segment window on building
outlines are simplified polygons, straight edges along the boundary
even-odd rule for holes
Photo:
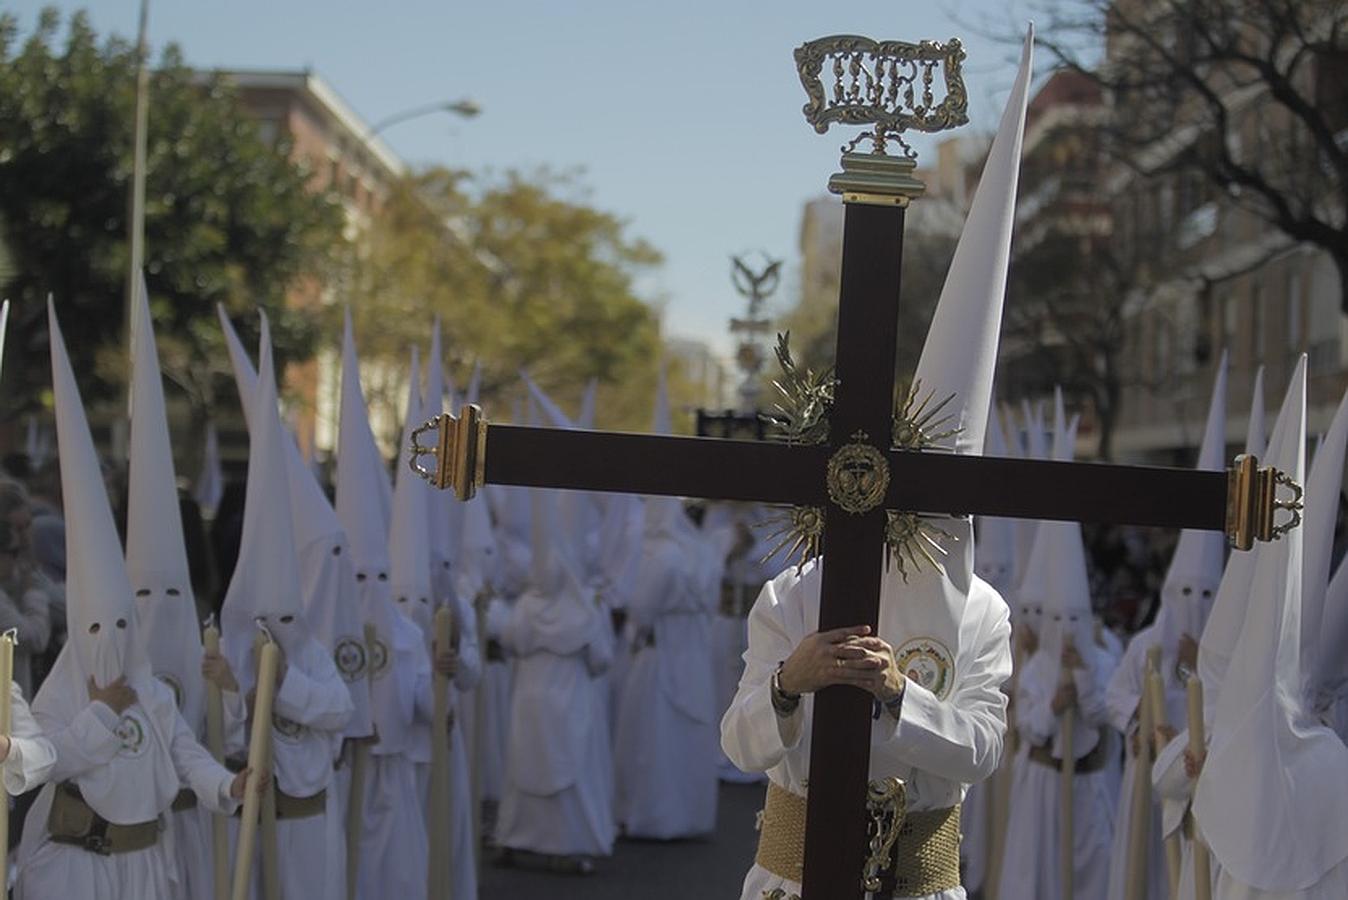
[[[1337,269],[1328,255],[1321,253],[1315,255],[1309,274],[1309,295],[1306,337],[1310,371],[1314,374],[1324,374],[1338,371],[1344,366],[1342,332],[1345,319],[1340,310],[1339,297],[1340,290]]]

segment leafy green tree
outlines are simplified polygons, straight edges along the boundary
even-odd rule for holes
[[[38,405],[48,383],[45,297],[53,294],[86,402],[112,399],[125,383],[123,331],[136,48],[117,37],[100,41],[82,12],[70,17],[63,47],[58,45],[59,15],[47,8],[32,34],[20,43],[16,18],[0,14],[0,234],[15,273],[0,290],[13,301],[0,411],[8,417]],[[223,302],[246,330],[256,331],[255,317],[242,315],[259,305],[269,312],[280,360],[304,358],[312,353],[320,324],[284,304],[286,292],[306,279],[325,276],[342,241],[342,208],[333,198],[310,191],[307,173],[291,159],[288,145],[266,143],[227,85],[186,68],[177,47],[166,47],[150,78],[145,269],[165,374],[180,389],[199,420],[227,379],[228,365],[214,307]]]
[[[496,417],[507,416],[520,391],[518,373],[523,368],[563,405],[573,411],[588,379],[600,380],[598,427],[646,428],[661,344],[656,310],[638,294],[637,280],[662,259],[649,243],[629,236],[624,221],[587,204],[574,175],[510,172],[498,179],[475,179],[463,173],[435,167],[409,179],[391,196],[352,260],[347,286],[364,361],[401,368],[411,344],[425,344],[433,316],[441,316],[449,369],[461,389],[477,361],[483,366],[483,398]]]

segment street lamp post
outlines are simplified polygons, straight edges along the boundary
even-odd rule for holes
[[[438,112],[448,112],[467,118],[473,118],[481,113],[481,107],[475,102],[469,99],[462,99],[454,101],[442,101],[405,110],[385,118],[372,127],[367,136],[368,141],[393,125],[409,120]]]

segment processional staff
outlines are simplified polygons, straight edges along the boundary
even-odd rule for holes
[[[796,368],[784,339],[779,343],[785,398],[782,443],[612,433],[488,424],[475,404],[431,419],[411,434],[410,465],[422,476],[466,501],[484,484],[753,501],[788,506],[788,539],[810,559],[827,548],[817,626],[820,630],[878,623],[880,583],[886,555],[915,562],[924,551],[929,518],[972,514],[1226,531],[1241,550],[1295,526],[1275,521],[1275,513],[1298,505],[1275,495],[1285,476],[1244,455],[1230,473],[981,457],[943,452],[930,435],[931,418],[914,390],[896,398],[894,378],[905,208],[925,191],[903,132],[945,130],[967,122],[967,96],[961,71],[965,53],[960,41],[907,43],[846,35],[807,42],[795,52],[797,72],[807,95],[806,119],[822,135],[833,123],[875,126],[843,149],[842,168],[828,184],[845,206],[835,372],[817,374]],[[870,822],[898,820],[897,791],[877,791],[889,807],[876,807],[868,777],[873,706],[869,693],[836,685],[818,692],[812,710],[802,896],[807,900],[859,898],[876,859],[868,859]],[[870,153],[856,150],[862,139],[870,140]],[[419,442],[433,431],[434,446]]]
[[[451,802],[449,776],[449,677],[436,672],[433,679],[433,713],[431,727],[431,752],[427,825],[431,851],[428,855],[428,897],[443,897],[448,895],[450,884],[449,849],[450,843],[450,817]],[[453,616],[449,608],[443,606],[436,611],[433,621],[434,650],[437,655],[452,647]]]
[[[1148,693],[1150,700],[1154,730],[1168,731],[1170,727],[1166,714],[1164,680],[1159,670],[1161,649],[1158,645],[1150,650],[1148,656],[1149,668],[1147,676]],[[1170,900],[1178,900],[1182,861],[1182,853],[1178,832],[1165,838],[1164,845],[1166,860]],[[1157,740],[1150,758],[1153,762],[1162,745],[1153,733],[1152,739]],[[1149,806],[1148,823],[1148,831],[1152,825]],[[1146,780],[1150,781],[1150,773],[1148,769]]]
[[[346,900],[356,900],[358,891],[360,852],[362,844],[365,789],[371,744],[378,738],[377,733],[372,739],[358,738],[353,745],[350,783],[345,824],[346,836]],[[375,667],[373,663],[377,642],[377,633],[374,624],[366,622],[363,631],[366,659],[367,685],[373,686]]]
[[[216,761],[225,764],[225,753],[223,701],[221,688],[211,679],[206,679],[206,726],[207,748]],[[213,873],[214,897],[221,898],[228,896],[230,882],[228,824],[225,815],[212,814]],[[203,630],[203,644],[206,652],[216,656],[220,655],[220,631],[212,616]]]
[[[12,736],[12,698],[13,662],[17,633],[17,629],[11,629],[0,635],[0,732],[8,741]],[[7,881],[9,869],[8,868],[9,825],[7,812],[0,816],[0,877]],[[13,750],[11,741],[8,752],[12,754]]]
[[[1206,752],[1203,687],[1201,679],[1196,675],[1191,675],[1187,683],[1188,753],[1198,759]],[[1192,819],[1192,811],[1185,815],[1193,829],[1191,841],[1191,852],[1193,863],[1195,896],[1196,900],[1212,900],[1212,884],[1210,851]]]
[[[260,779],[267,775],[272,722],[272,713],[279,659],[279,647],[268,638],[261,643],[257,656],[258,663],[247,765],[250,770],[246,783],[237,844],[231,896],[234,900],[248,900],[263,797],[259,789]],[[274,857],[275,849],[274,845],[269,849]]]

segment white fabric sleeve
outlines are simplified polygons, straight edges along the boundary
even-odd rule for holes
[[[470,692],[476,688],[480,680],[482,672],[482,664],[477,627],[477,619],[473,605],[456,596],[454,600],[455,612],[459,622],[459,667],[454,679],[455,687],[461,692]]]
[[[319,670],[315,676],[303,671],[296,666],[288,666],[280,688],[275,695],[275,711],[285,718],[318,731],[336,732],[343,728],[354,712],[354,705],[349,690],[326,652],[307,654]]]
[[[1134,639],[1125,652],[1120,664],[1111,677],[1105,691],[1105,703],[1109,725],[1126,736],[1130,736],[1137,726],[1137,712],[1142,694],[1142,675],[1145,670],[1145,653],[1138,639]]]
[[[978,643],[965,672],[958,677],[958,688],[944,701],[912,679],[906,682],[899,718],[882,714],[872,728],[873,752],[893,765],[908,766],[946,780],[970,784],[987,778],[998,766],[1005,738],[1007,699],[1001,688],[1012,672],[1009,613],[1004,604],[993,604],[980,629]]]
[[[1184,762],[1184,752],[1188,744],[1188,730],[1179,733],[1164,747],[1158,753],[1151,772],[1154,789],[1159,797],[1169,800],[1188,802],[1192,794],[1193,782],[1188,778]]]
[[[46,780],[56,761],[56,752],[51,742],[43,736],[17,686],[13,684],[12,691],[10,753],[3,765],[4,787],[9,794],[18,795],[38,786]]]
[[[1059,720],[1051,708],[1055,685],[1046,685],[1040,674],[1044,667],[1028,665],[1019,678],[1016,685],[1017,727],[1025,741],[1032,746],[1043,746],[1048,744],[1057,732]]]
[[[250,737],[248,730],[247,709],[243,695],[237,692],[223,692],[222,697],[225,753],[227,757],[240,753],[246,753]]]
[[[228,795],[234,775],[212,757],[208,750],[198,742],[182,716],[175,709],[172,742],[170,750],[174,766],[180,782],[195,793],[200,803],[212,812],[231,815],[240,803]]]
[[[431,723],[434,717],[433,678],[429,652],[423,645],[419,644],[416,649],[413,676],[414,721],[422,723]]]
[[[71,779],[110,762],[120,749],[121,742],[115,731],[120,717],[103,703],[96,700],[79,711],[69,723],[50,722],[40,717],[36,720],[55,753],[55,761],[49,772],[49,780],[60,781]]]
[[[748,617],[748,647],[743,655],[745,666],[736,694],[721,722],[721,744],[728,758],[743,771],[765,771],[779,763],[788,751],[799,743],[803,731],[805,699],[789,717],[779,716],[772,705],[770,682],[779,662],[787,658],[794,649],[780,614],[774,582],[768,582],[761,591]]]
[[[1100,660],[1088,660],[1085,666],[1073,671],[1073,679],[1077,692],[1077,706],[1081,725],[1092,728],[1098,728],[1108,722],[1108,712],[1105,700],[1104,680],[1101,676],[1099,665],[1104,656],[1103,651],[1099,651]]]

